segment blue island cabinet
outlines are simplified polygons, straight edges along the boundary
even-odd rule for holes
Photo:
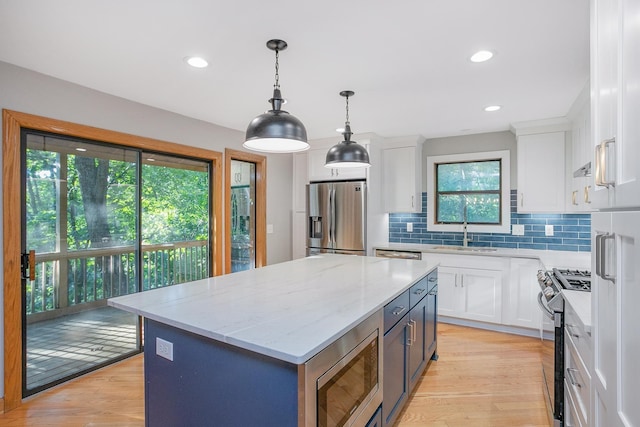
[[[245,350],[145,318],[145,344],[144,359],[145,381],[145,423],[147,427],[166,427],[213,426],[222,427],[271,426],[275,427],[298,426],[298,369],[297,365]],[[173,362],[156,354],[157,338],[172,343]]]
[[[424,371],[430,358],[436,359],[437,297],[437,270],[435,270],[396,298],[384,308],[384,318],[385,332],[383,340],[383,398],[382,413],[384,426],[391,426],[396,422],[401,411]]]

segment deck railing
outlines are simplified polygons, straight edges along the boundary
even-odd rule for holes
[[[63,312],[73,307],[75,312],[82,305],[89,305],[112,297],[138,292],[136,277],[137,272],[136,251],[134,246],[121,246],[116,247],[82,250],[78,251],[36,254],[36,280],[26,283],[26,301],[25,308],[28,315],[58,310]],[[189,241],[174,243],[142,246],[142,289],[146,290],[204,278],[208,277],[209,258],[207,241]]]

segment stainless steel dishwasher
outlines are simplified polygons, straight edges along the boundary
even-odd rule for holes
[[[379,249],[375,249],[375,256],[378,257],[394,258],[399,259],[403,259],[422,260],[422,252],[418,251],[406,250]]]

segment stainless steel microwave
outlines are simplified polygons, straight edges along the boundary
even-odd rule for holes
[[[300,367],[304,370],[304,425],[322,427],[357,426],[366,424],[376,411],[382,402],[382,318],[382,313],[378,312],[371,316],[341,337]]]

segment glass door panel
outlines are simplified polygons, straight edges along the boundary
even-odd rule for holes
[[[25,279],[23,290],[23,365],[23,395],[27,396],[55,384],[124,357],[140,350],[138,317],[107,306],[106,298],[138,291],[137,267],[139,254],[138,234],[136,224],[138,220],[138,152],[79,140],[67,139],[29,131],[22,131],[23,160],[23,252],[35,251],[35,280]]]
[[[152,153],[142,153],[142,190],[141,201],[142,211],[141,222],[142,238],[143,290],[166,286],[209,277],[210,257],[209,232],[210,228],[209,203],[209,163],[200,161]]]
[[[256,196],[256,167],[255,163],[237,160],[231,160],[231,219],[230,223],[231,231],[231,271],[236,272],[255,268],[256,258],[255,254],[256,220],[255,200]]]

